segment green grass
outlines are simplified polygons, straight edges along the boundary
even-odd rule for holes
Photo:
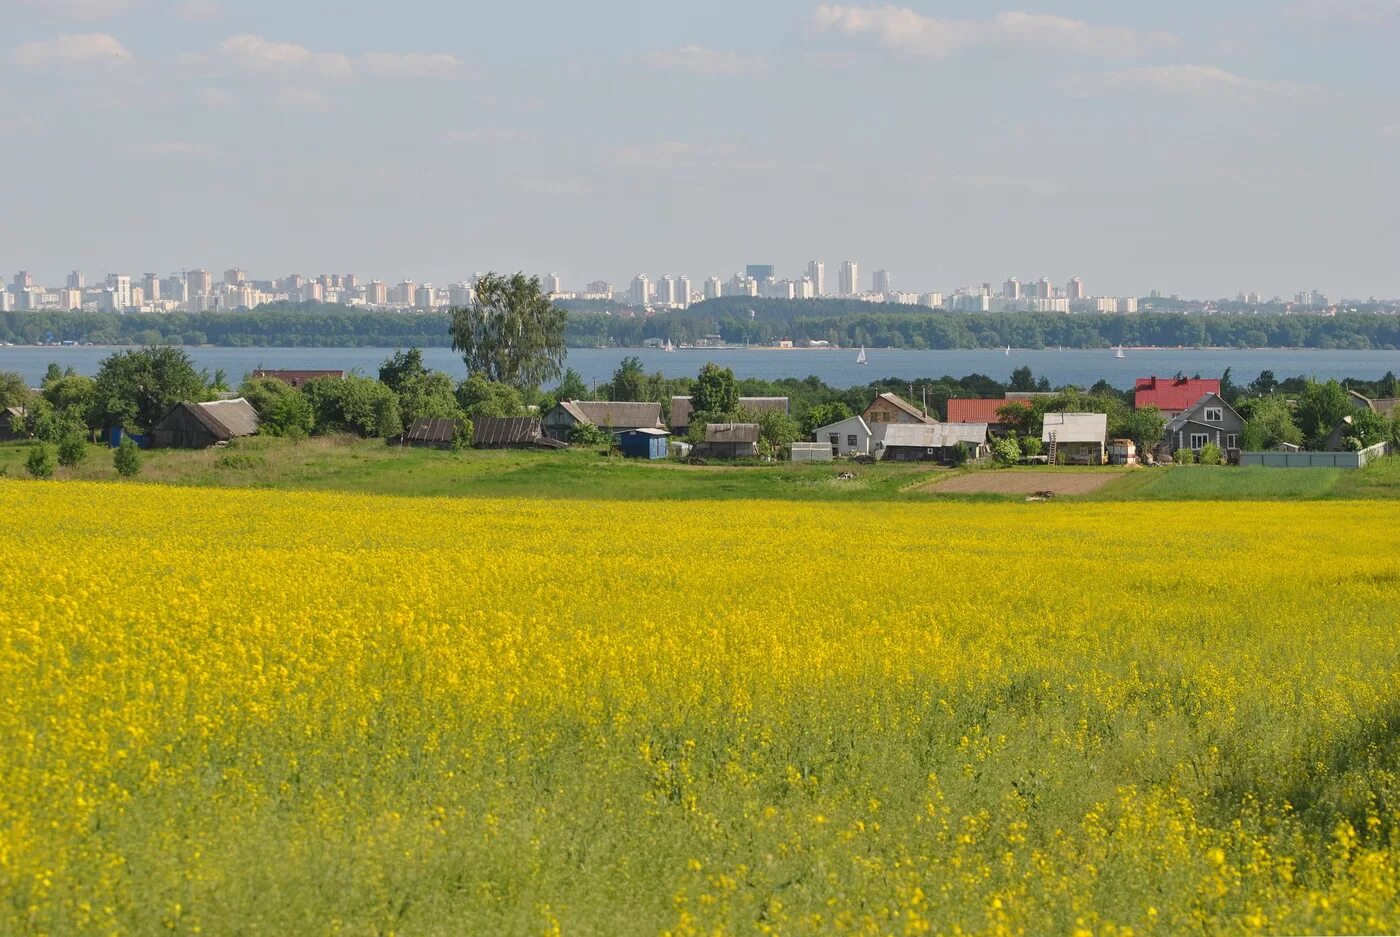
[[[947,494],[920,490],[947,471],[919,464],[794,464],[690,466],[671,462],[653,463],[602,456],[593,451],[475,451],[459,453],[389,447],[378,441],[335,437],[294,442],[271,438],[244,439],[227,448],[201,451],[168,450],[144,452],[141,481],[187,486],[330,490],[410,496],[579,498],[607,498],[636,501],[758,499],[813,501],[954,500],[961,501],[1023,500],[1023,495]],[[1002,470],[1075,475],[1098,473],[1114,475],[1114,480],[1093,494],[1067,497],[1073,500],[1134,501],[1385,499],[1400,497],[1400,457],[1391,457],[1357,472],[1335,469],[1279,469],[1193,466],[1141,469],[1062,467]],[[93,445],[85,462],[75,469],[59,469],[58,479],[116,480],[110,449]],[[27,444],[0,442],[0,474],[24,478]],[[846,471],[856,476],[853,480],[837,480]]]

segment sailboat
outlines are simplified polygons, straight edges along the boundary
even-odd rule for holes
[[[1117,359],[1124,359],[1126,356],[1123,348],[1120,344],[1116,349],[1114,357]]]
[[[1010,356],[1011,354],[1011,347],[1008,343],[1008,345],[1005,350],[1005,356]]]
[[[675,353],[676,349],[674,345],[669,338],[668,338],[664,346],[663,351],[666,353]]]
[[[868,361],[865,347],[862,344],[856,363],[864,366]]]

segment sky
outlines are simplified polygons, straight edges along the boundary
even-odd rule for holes
[[[800,276],[809,259],[824,259],[831,282],[843,259],[891,271],[897,290],[945,290],[1015,277],[1083,278],[1092,294],[1285,295],[1316,287],[1335,297],[1400,296],[1400,71],[1392,56],[1400,35],[1400,0],[1188,0],[1148,4],[1092,0],[820,4],[801,0],[461,3],[339,0],[0,0],[0,106],[8,132],[0,149],[0,272],[27,268],[46,284],[79,267],[89,276],[241,266],[256,278],[329,272],[447,284],[486,269],[560,273],[567,289],[601,278],[623,288],[636,273],[726,277],[750,263],[776,263],[779,276]]]

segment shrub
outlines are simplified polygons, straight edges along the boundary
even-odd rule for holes
[[[1012,436],[1006,436],[996,441],[993,447],[992,452],[994,463],[999,467],[1008,467],[1016,464],[1022,456],[1020,445],[1016,438]]]
[[[54,447],[46,443],[38,443],[32,447],[25,463],[26,470],[35,479],[46,479],[52,477],[57,466],[57,457]]]
[[[311,403],[301,393],[294,391],[273,401],[259,428],[270,435],[301,439],[310,435],[314,428],[315,416]]]
[[[1040,437],[1032,435],[1025,437],[1020,441],[1025,455],[1031,457],[1042,455],[1044,451],[1043,443]]]
[[[123,477],[131,477],[137,475],[141,468],[141,457],[139,449],[135,442],[128,437],[124,436],[114,453],[113,460],[114,466],[119,475]]]
[[[1223,462],[1223,453],[1219,446],[1213,443],[1208,443],[1202,449],[1199,455],[1199,463],[1203,465],[1221,465]]]
[[[474,434],[474,424],[470,419],[460,418],[457,421],[451,445],[452,451],[457,452],[464,451],[472,446]]]
[[[951,461],[954,467],[960,467],[966,464],[970,460],[972,452],[965,442],[959,442],[953,449]]]
[[[88,449],[86,441],[81,434],[69,433],[59,442],[57,450],[58,463],[65,467],[76,467],[84,461],[88,453]]]
[[[585,447],[597,447],[606,445],[610,446],[612,441],[612,435],[594,424],[576,423],[570,431],[570,444]]]
[[[1196,458],[1194,451],[1184,447],[1176,450],[1173,457],[1176,464],[1181,465],[1188,465],[1195,464]]]

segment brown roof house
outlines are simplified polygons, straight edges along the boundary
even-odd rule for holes
[[[515,417],[505,418],[483,417],[473,421],[473,447],[487,449],[559,449],[568,448],[565,443],[544,436],[540,419],[533,417]]]
[[[10,440],[20,438],[20,434],[14,430],[15,423],[22,421],[24,414],[23,408],[13,406],[0,409],[0,440]]]
[[[293,387],[299,387],[310,380],[325,378],[343,380],[347,373],[343,370],[314,370],[274,369],[257,369],[252,372],[251,377],[255,379],[266,378],[277,379]]]
[[[432,448],[446,450],[452,447],[459,424],[458,420],[447,418],[419,418],[402,434],[388,439],[389,445],[399,445],[417,448]]]
[[[173,448],[198,449],[226,443],[235,438],[256,435],[259,427],[259,418],[256,411],[245,398],[200,403],[181,403],[172,408],[154,427],[151,434],[152,445],[156,448]]]
[[[562,401],[542,417],[543,432],[549,438],[564,442],[570,441],[574,426],[581,424],[596,426],[614,435],[637,429],[664,429],[660,403],[589,401]]]
[[[685,435],[689,428],[693,411],[693,398],[689,396],[672,396],[670,403],[670,427],[677,435]],[[759,412],[775,411],[790,414],[790,397],[739,397],[737,405],[738,409]]]
[[[758,445],[761,429],[758,424],[710,424],[706,426],[704,441],[693,448],[693,455],[699,457],[721,459],[756,458],[758,454]]]
[[[877,424],[933,424],[938,422],[922,411],[893,393],[880,393],[861,415],[872,428]]]

